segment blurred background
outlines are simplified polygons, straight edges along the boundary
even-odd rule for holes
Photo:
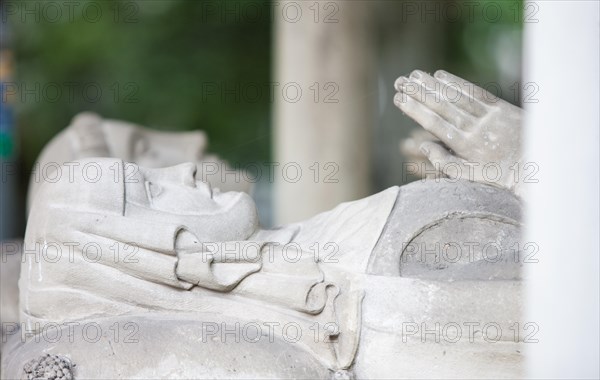
[[[261,221],[266,226],[298,220],[329,208],[342,201],[352,200],[416,179],[405,170],[398,143],[418,127],[393,105],[394,79],[417,68],[431,73],[440,68],[479,84],[512,103],[520,104],[521,56],[523,8],[522,1],[318,1],[276,2],[259,0],[237,1],[142,0],[104,1],[81,0],[70,5],[61,1],[2,1],[2,82],[1,153],[3,165],[2,198],[2,238],[19,237],[24,233],[24,201],[31,168],[44,145],[82,111],[94,111],[107,118],[121,119],[162,130],[205,130],[209,138],[209,149],[242,170],[250,164],[299,162],[308,181],[295,182],[286,175],[283,181],[264,175],[256,185],[254,196],[261,211]],[[292,83],[302,90],[302,101],[296,102],[286,85]],[[310,159],[318,164],[310,169]]]

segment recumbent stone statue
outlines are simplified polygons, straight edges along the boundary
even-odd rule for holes
[[[511,192],[519,188],[508,176],[488,185],[488,178],[474,176],[475,182],[462,179],[421,181],[389,189],[365,199],[346,203],[303,222],[270,230],[260,229],[253,200],[244,192],[223,192],[198,179],[197,165],[183,164],[166,168],[149,168],[114,158],[88,158],[77,162],[97,170],[93,180],[78,170],[54,183],[42,183],[32,204],[25,241],[31,250],[21,267],[20,313],[25,342],[13,337],[3,359],[3,372],[17,377],[28,360],[47,352],[64,355],[77,365],[75,375],[84,378],[227,378],[238,377],[333,378],[378,378],[456,376],[516,377],[521,375],[520,339],[506,333],[520,318],[521,251],[506,255],[520,245],[520,199]],[[451,103],[442,97],[435,103],[419,95],[425,88],[434,89],[438,80],[465,81],[440,72],[433,77],[419,71],[398,79],[396,104],[440,140],[423,143],[424,152],[433,163],[497,162],[503,170],[520,157],[520,110],[501,102],[489,103],[480,89],[464,94],[465,102]],[[88,322],[103,330],[102,339],[90,344],[84,339],[52,341],[34,339],[52,326],[71,335],[84,334]],[[423,340],[423,330],[441,326],[476,326],[469,340]],[[134,326],[137,342],[128,345],[122,337],[106,333],[114,326]],[[491,345],[484,326],[491,323],[505,332]],[[502,254],[489,260],[490,242]],[[448,246],[463,254],[448,260]],[[250,325],[257,333],[247,340]],[[507,127],[517,134],[505,136]],[[228,340],[227,330],[237,336]]]

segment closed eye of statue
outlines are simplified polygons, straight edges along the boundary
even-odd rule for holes
[[[150,203],[152,203],[153,199],[158,197],[162,192],[162,187],[159,185],[155,183],[149,182],[151,181],[146,181],[145,184],[146,194]]]

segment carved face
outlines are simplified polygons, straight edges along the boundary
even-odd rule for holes
[[[153,169],[127,163],[124,166],[125,190],[125,216],[137,218],[154,219],[183,225],[200,238],[209,241],[244,240],[254,233],[258,227],[256,207],[253,201],[245,192],[222,192],[217,189],[213,190],[210,184],[201,181],[196,178],[196,165],[191,163],[181,164],[173,167]]]
[[[209,172],[197,177],[210,182],[212,186],[226,191],[231,190],[249,192],[251,184],[240,177],[221,175],[221,170],[228,170],[227,164],[216,156],[206,154],[207,144],[206,136],[203,131],[172,132],[158,131],[126,122],[113,120],[102,120],[103,135],[106,142],[108,152],[111,157],[120,158],[127,162],[132,162],[147,168],[163,168],[189,162],[196,162],[200,170],[210,166]]]
[[[31,177],[27,202],[29,211],[41,184],[48,178],[55,178],[56,166],[69,162],[94,157],[112,157],[150,168],[163,168],[187,162],[210,162],[215,169],[221,170],[226,167],[225,163],[214,156],[205,155],[207,140],[203,131],[175,132],[157,131],[127,122],[103,119],[96,114],[85,112],[76,116],[69,127],[54,138],[44,149],[38,158],[37,168],[41,175]],[[231,180],[230,176],[222,176],[219,171],[213,171],[213,174],[203,177],[217,188],[250,192],[250,183],[242,180]]]

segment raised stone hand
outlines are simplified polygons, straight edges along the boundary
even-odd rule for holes
[[[394,98],[394,102],[401,110],[440,140],[442,144],[434,141],[426,141],[421,144],[420,148],[437,170],[452,178],[462,178],[497,186],[518,192],[519,173],[521,169],[521,129],[522,109],[503,100],[483,89],[463,79],[441,70],[432,76],[419,70],[411,72],[409,77],[401,77],[396,80],[395,87],[398,92]]]

